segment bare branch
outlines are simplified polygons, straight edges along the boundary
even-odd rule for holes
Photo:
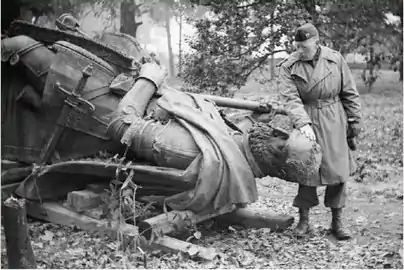
[[[243,77],[246,79],[250,76],[252,72],[258,68],[266,61],[269,56],[273,54],[272,52],[270,53],[268,53],[261,57],[260,58],[257,62],[257,64],[252,67]]]

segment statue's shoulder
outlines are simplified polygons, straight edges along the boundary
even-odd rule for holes
[[[284,67],[289,68],[294,64],[299,61],[299,57],[297,52],[294,52],[287,57],[281,61],[275,66],[279,67],[284,66]]]

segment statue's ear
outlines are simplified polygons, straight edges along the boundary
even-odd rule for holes
[[[287,140],[289,137],[289,133],[285,130],[279,127],[275,127],[271,125],[270,125],[273,129],[273,136],[277,137],[281,137],[283,139]]]

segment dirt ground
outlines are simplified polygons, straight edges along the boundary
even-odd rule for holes
[[[349,241],[336,241],[328,232],[331,216],[328,209],[323,206],[324,188],[319,188],[320,205],[312,210],[310,220],[313,230],[306,238],[297,239],[292,232],[298,218],[297,211],[291,204],[297,190],[297,185],[269,177],[256,180],[261,197],[253,206],[266,208],[276,213],[293,215],[296,219],[292,227],[281,233],[274,233],[267,229],[245,229],[234,226],[225,227],[207,222],[196,227],[201,233],[200,239],[194,239],[190,242],[204,246],[216,248],[220,256],[212,262],[202,262],[180,254],[147,253],[146,258],[148,268],[329,268],[402,268],[403,222],[402,122],[403,100],[401,83],[397,82],[397,73],[382,70],[382,77],[375,85],[370,94],[359,79],[359,71],[354,71],[360,92],[366,129],[359,139],[359,148],[355,155],[360,169],[348,183],[348,204],[344,211],[344,215],[347,227],[355,237]],[[138,252],[132,251],[125,254],[117,250],[117,243],[107,238],[88,234],[77,229],[32,221],[30,227],[33,248],[40,268],[144,268],[144,258]],[[268,93],[254,86],[242,93],[250,96]],[[1,267],[7,267],[4,236],[2,232]]]

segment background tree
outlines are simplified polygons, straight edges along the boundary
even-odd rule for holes
[[[323,1],[305,0],[303,1],[295,1],[297,5],[303,6],[306,11],[311,15],[311,19],[321,33],[322,39],[335,49],[341,52],[344,56],[349,53],[359,49],[362,53],[367,55],[367,63],[363,72],[369,75],[363,76],[364,81],[370,88],[377,78],[374,68],[380,65],[381,57],[380,53],[375,56],[375,46],[382,46],[393,55],[395,59],[400,58],[396,55],[402,55],[402,20],[403,4],[402,0],[389,0],[385,1],[369,0],[362,0],[354,1],[342,0],[337,2],[329,1]],[[399,24],[392,22],[388,19],[387,14],[392,14],[397,16],[401,19]],[[400,62],[400,80],[402,80],[402,59]]]
[[[203,15],[205,11],[199,8],[199,6],[193,4],[189,1],[185,0],[178,0],[173,2],[172,9],[172,14],[179,26],[179,35],[178,46],[179,44],[178,53],[178,76],[181,76],[182,70],[182,56],[183,52],[182,48],[183,42],[183,28],[184,22],[189,22],[192,18],[199,17]]]
[[[386,2],[372,0],[342,1],[310,0],[262,1],[257,0],[243,1],[193,0],[194,3],[211,6],[212,15],[194,23],[197,30],[197,37],[187,40],[194,51],[186,56],[184,78],[187,82],[199,86],[198,88],[224,95],[232,95],[232,89],[237,89],[244,85],[247,79],[255,69],[264,69],[267,65],[267,59],[276,52],[284,50],[289,52],[291,48],[291,38],[296,27],[306,22],[312,22],[319,29],[321,41],[325,44],[341,52],[344,56],[359,49],[363,53],[368,55],[368,63],[364,71],[370,73],[364,78],[370,87],[377,77],[374,68],[378,67],[377,62],[386,58],[381,54],[375,54],[375,47],[379,46],[391,51],[402,52],[402,39],[402,18],[400,27],[391,23],[387,18],[387,14],[391,13],[402,17],[402,0],[390,0]]]
[[[291,40],[287,38],[291,32],[308,14],[303,14],[291,4],[280,1],[255,1],[211,1],[212,14],[193,23],[197,31],[196,37],[187,40],[193,51],[184,56],[184,72],[183,77],[185,81],[198,86],[197,88],[223,95],[231,96],[235,90],[242,86],[254,70],[265,68],[269,56],[281,51],[290,51]],[[271,32],[270,25],[274,25]]]
[[[169,73],[172,77],[176,75],[176,71],[174,62],[174,58],[171,29],[171,19],[175,17],[175,19],[179,25],[180,32],[179,35],[179,67],[183,66],[182,65],[182,51],[181,47],[182,43],[182,23],[185,17],[189,17],[196,14],[199,10],[187,0],[155,0],[153,4],[150,5],[149,14],[152,19],[156,24],[164,27],[166,31],[168,54],[169,52]]]
[[[150,8],[150,15],[153,20],[158,24],[163,25],[166,31],[167,43],[169,63],[168,71],[170,76],[173,76],[175,72],[174,59],[172,42],[171,37],[171,25],[170,20],[172,16],[172,10],[175,4],[175,0],[162,0],[158,1],[153,1],[155,2]]]
[[[120,12],[121,16],[120,31],[122,33],[128,34],[134,37],[136,37],[137,30],[138,28],[142,23],[141,21],[136,21],[136,14],[140,14],[140,6],[143,4],[136,4],[134,0],[122,0],[121,4],[120,5]]]
[[[50,22],[54,22],[54,20],[64,13],[70,13],[77,18],[82,17],[85,10],[89,10],[94,12],[97,17],[103,12],[109,13],[109,18],[112,20],[118,16],[118,9],[120,13],[120,24],[119,31],[126,34],[136,37],[137,28],[143,23],[136,18],[140,17],[142,13],[147,12],[147,9],[140,9],[145,4],[136,4],[136,0],[36,0],[15,0],[7,10],[12,10],[13,19],[15,19],[15,14],[19,8],[24,11],[29,11],[29,14],[18,14],[18,16],[25,15],[23,19],[30,21],[44,15],[47,16]],[[4,20],[7,25],[9,20],[7,16]],[[8,13],[4,12],[4,16]]]

